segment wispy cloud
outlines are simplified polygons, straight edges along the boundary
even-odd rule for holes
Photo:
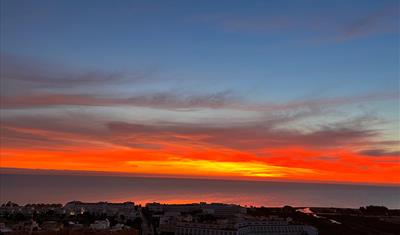
[[[344,40],[360,37],[364,37],[369,35],[374,34],[389,32],[399,32],[399,19],[400,21],[399,5],[397,4],[395,5],[388,5],[371,12],[370,13],[359,18],[349,22],[341,27],[339,31],[339,39]]]
[[[368,150],[363,150],[359,152],[360,154],[373,157],[389,156],[400,157],[400,151],[393,151],[382,149],[366,149]]]
[[[290,30],[294,27],[300,23],[289,17],[279,17],[257,16],[243,16],[235,14],[213,13],[215,14],[204,14],[194,17],[195,21],[212,25],[227,32],[245,32],[266,33],[270,33],[278,31],[286,30]]]
[[[156,80],[151,75],[151,71],[139,71],[131,72],[90,70],[78,69],[73,69],[57,64],[46,62],[32,58],[27,58],[4,53],[0,53],[1,61],[0,59],[1,67],[0,73],[1,79],[1,88],[2,94],[28,93],[32,93],[43,90],[62,89],[73,90],[77,88],[91,90],[95,88],[120,84],[134,84],[147,82]]]
[[[57,146],[61,147],[71,146],[80,142],[96,146],[107,145],[123,146],[130,148],[160,148],[170,145],[181,144],[191,146],[220,146],[225,148],[250,151],[254,151],[271,147],[305,146],[312,148],[327,148],[363,146],[369,144],[379,136],[379,132],[365,127],[369,124],[355,126],[335,124],[318,127],[308,131],[283,128],[287,123],[303,118],[302,116],[287,116],[286,114],[271,116],[261,120],[248,121],[243,124],[227,121],[223,123],[205,124],[199,123],[195,124],[174,122],[131,123],[120,121],[113,121],[101,120],[95,117],[74,114],[69,116],[47,117],[42,115],[3,117],[2,122],[2,142],[8,146],[23,145],[34,148],[40,143],[45,146],[53,147]]]
[[[330,107],[374,101],[393,100],[399,98],[399,94],[395,92],[373,93],[356,96],[297,101],[282,103],[255,103],[247,102],[244,97],[240,97],[236,95],[231,91],[223,91],[205,94],[189,94],[181,92],[168,91],[168,92],[149,93],[127,97],[119,97],[107,95],[83,94],[66,94],[58,93],[50,94],[42,93],[25,95],[1,96],[1,109],[23,108],[78,105],[79,106],[128,106],[145,107],[163,109],[194,109],[199,108],[222,109],[232,109],[254,111],[272,111],[306,109],[318,109],[324,107]]]
[[[68,71],[57,66],[9,55],[2,53],[1,84],[1,109],[14,109],[61,106],[126,106],[156,108],[157,109],[186,110],[206,108],[211,109],[229,109],[262,112],[272,112],[284,110],[298,110],[302,109],[315,110],[324,107],[330,107],[381,100],[393,100],[399,98],[399,93],[394,91],[376,92],[353,96],[302,100],[295,100],[283,103],[266,101],[260,102],[248,102],[246,98],[238,95],[232,90],[227,89],[213,92],[204,91],[176,90],[130,92],[115,92],[114,88],[139,87],[145,82],[151,82],[155,83],[160,81],[149,74],[143,73],[130,74],[122,73],[113,73],[98,71]]]
[[[87,106],[131,106],[155,108],[168,109],[181,109],[204,108],[222,108],[231,104],[232,104],[234,97],[232,93],[228,91],[223,91],[209,94],[199,95],[190,95],[174,92],[162,92],[131,96],[129,97],[115,97],[103,95],[71,94],[34,94],[26,96],[5,96],[1,97],[2,101],[2,108],[26,108],[35,107],[58,106],[72,105]]]
[[[320,40],[322,38],[328,41],[343,41],[372,35],[399,31],[399,17],[398,4],[393,5],[385,5],[359,15],[356,14],[352,17],[342,17],[339,13],[333,14],[328,10],[321,10],[326,12],[326,14],[315,14],[311,13],[307,15],[281,15],[271,14],[267,12],[261,15],[248,15],[244,16],[240,14],[226,13],[221,13],[205,14],[195,17],[196,21],[210,25],[226,32],[237,32],[254,33],[268,36],[301,32],[308,37]]]
[[[201,143],[202,142],[207,144],[224,146],[230,148],[244,150],[257,149],[271,147],[306,146],[311,147],[322,148],[362,144],[377,136],[376,132],[368,130],[363,130],[340,128],[324,128],[307,133],[293,130],[288,130],[276,129],[275,126],[264,125],[260,123],[252,125],[224,127],[193,126],[175,125],[155,125],[149,126],[132,124],[120,122],[113,122],[106,124],[114,135],[129,138],[133,136],[151,136],[152,138],[176,141],[190,142],[194,140]]]

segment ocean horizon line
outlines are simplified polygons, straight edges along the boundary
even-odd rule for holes
[[[386,187],[400,187],[400,182],[396,184],[394,183],[385,183],[363,182],[330,181],[317,181],[303,180],[305,181],[274,178],[268,178],[256,179],[252,177],[246,178],[218,177],[219,176],[212,177],[183,175],[161,174],[144,174],[132,172],[106,171],[79,170],[59,169],[26,168],[0,167],[0,175],[4,174],[31,175],[47,175],[70,176],[106,177],[115,177],[138,178],[166,179],[189,180],[198,180],[221,181],[258,182],[281,183],[315,184],[340,185],[346,185]]]
[[[33,201],[42,202],[63,203],[73,200],[96,202],[101,201],[119,202],[132,201],[142,204],[150,202],[171,203],[215,202],[254,206],[282,206],[286,205],[306,207],[323,207],[356,208],[369,205],[379,205],[395,209],[400,208],[397,197],[400,191],[400,187],[339,184],[327,184],[263,181],[225,180],[176,178],[109,176],[111,175],[45,174],[40,170],[40,174],[1,174],[0,197],[5,201],[13,201],[17,203],[28,203]]]

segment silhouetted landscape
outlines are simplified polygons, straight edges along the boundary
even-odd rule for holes
[[[190,235],[221,234],[231,235],[235,234],[260,232],[268,234],[296,234],[300,235],[329,234],[398,234],[400,230],[400,210],[388,209],[382,206],[367,206],[356,209],[346,208],[338,208],[314,207],[310,208],[286,206],[282,207],[244,207],[232,204],[212,203],[171,204],[149,203],[144,206],[136,205],[132,202],[116,203],[101,202],[93,203],[88,203],[77,201],[72,201],[65,204],[28,204],[21,206],[10,201],[0,206],[0,234],[121,234],[152,235],[173,235],[186,234]]]

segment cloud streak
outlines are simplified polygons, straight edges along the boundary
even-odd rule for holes
[[[346,25],[342,26],[340,32],[341,32],[340,39],[343,40],[367,36],[373,34],[389,32],[399,32],[399,10],[398,12],[399,5],[398,4],[392,5],[385,6],[355,20],[350,22]]]
[[[132,124],[120,122],[111,122],[106,124],[114,135],[128,137],[133,136],[151,136],[156,139],[173,140],[185,142],[187,140],[191,141],[194,139],[199,142],[202,142],[213,145],[218,145],[230,148],[242,150],[253,150],[271,147],[308,146],[308,147],[325,148],[361,144],[373,137],[377,136],[376,132],[368,130],[359,130],[343,128],[324,128],[307,133],[291,130],[286,130],[276,129],[275,126],[265,126],[261,123],[250,126],[217,127],[199,126],[169,125],[155,125],[149,126]]]
[[[379,132],[357,125],[353,127],[349,126],[333,125],[317,128],[306,132],[292,129],[281,129],[287,123],[303,117],[295,117],[278,115],[274,117],[270,117],[264,121],[254,121],[243,124],[236,124],[231,122],[208,124],[173,123],[169,122],[159,123],[131,123],[119,121],[104,121],[98,120],[94,117],[81,117],[75,115],[68,117],[51,118],[44,116],[22,116],[2,119],[2,139],[6,146],[13,146],[24,145],[34,148],[40,142],[51,147],[57,146],[61,147],[73,145],[77,142],[85,142],[97,145],[117,145],[135,149],[140,148],[149,149],[160,148],[173,144],[179,144],[196,146],[220,146],[225,148],[250,151],[274,147],[306,146],[313,148],[333,148],[338,147],[364,145],[371,142],[371,140],[379,136]],[[71,144],[67,144],[70,139]]]
[[[162,92],[150,94],[132,96],[124,98],[118,97],[117,98],[98,95],[74,94],[43,94],[24,96],[17,96],[1,97],[2,103],[1,107],[5,109],[16,108],[30,108],[35,107],[58,106],[76,105],[81,106],[129,106],[146,107],[166,109],[181,109],[204,108],[222,108],[226,106],[232,105],[233,99],[233,95],[228,91],[223,91],[210,94],[200,95],[184,95],[173,92]]]
[[[298,32],[306,32],[307,36],[318,39],[323,38],[326,40],[345,41],[357,38],[367,37],[367,36],[391,32],[399,32],[399,19],[398,4],[393,5],[386,5],[371,10],[360,15],[347,18],[342,18],[338,21],[337,16],[331,15],[331,11],[325,10],[327,14],[319,15],[314,14],[300,15],[278,15],[270,13],[266,10],[263,15],[257,14],[251,16],[231,13],[205,14],[197,16],[195,20],[199,22],[214,26],[218,29],[228,32],[241,32],[261,34],[270,36],[275,35],[288,34]]]
[[[190,95],[173,92],[166,92],[152,93],[127,97],[116,97],[101,95],[79,94],[36,94],[12,96],[1,96],[1,108],[5,109],[26,108],[60,106],[128,106],[145,107],[163,109],[192,109],[199,108],[222,109],[232,109],[252,111],[274,111],[285,110],[308,109],[318,109],[324,107],[332,107],[344,105],[374,101],[394,100],[399,98],[398,92],[373,93],[359,96],[347,97],[330,98],[315,100],[296,101],[284,103],[249,103],[235,95],[230,91],[222,91],[208,94]]]
[[[359,152],[361,154],[366,156],[377,157],[385,156],[396,157],[400,157],[400,151],[390,151],[382,149],[366,149],[368,150],[363,150]]]
[[[129,72],[92,70],[72,69],[56,64],[33,59],[16,56],[4,53],[0,53],[1,60],[0,61],[1,68],[0,72],[1,80],[1,87],[2,94],[13,95],[18,94],[35,93],[51,90],[74,91],[78,89],[86,88],[86,90],[96,90],[96,88],[103,88],[120,84],[143,84],[143,83],[156,80],[149,71]]]

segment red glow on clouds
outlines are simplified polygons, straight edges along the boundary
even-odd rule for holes
[[[324,181],[370,183],[398,183],[400,168],[396,157],[384,156],[377,158],[363,156],[349,150],[337,149],[323,150],[309,149],[302,147],[270,148],[263,150],[264,154],[241,151],[207,146],[195,147],[189,146],[171,145],[164,149],[129,149],[118,147],[103,149],[78,146],[65,151],[49,150],[34,150],[7,148],[2,149],[2,167],[13,168],[47,169],[91,171],[120,172],[133,173],[147,175],[159,175],[185,177],[195,177],[262,180],[267,179],[292,180],[299,181]]]

